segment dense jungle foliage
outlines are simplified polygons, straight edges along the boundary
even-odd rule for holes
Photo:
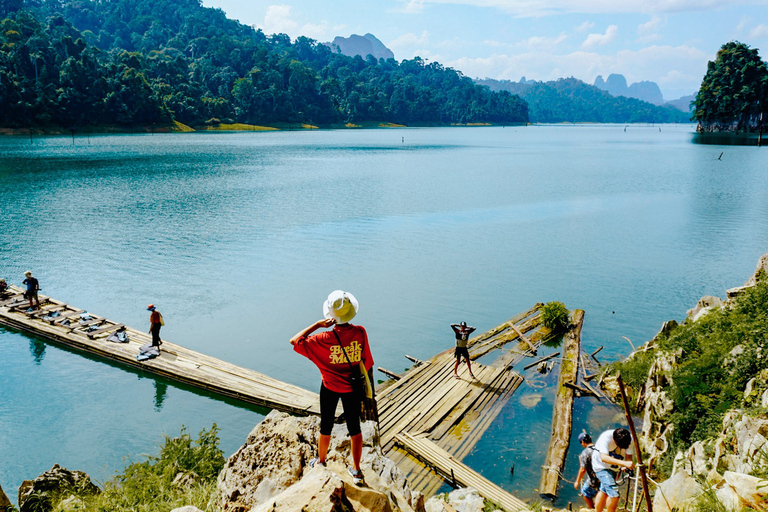
[[[196,127],[211,119],[252,124],[307,123],[321,126],[344,123],[385,122],[408,124],[488,123],[502,124],[528,122],[526,103],[508,92],[494,93],[452,69],[420,59],[398,61],[344,56],[313,40],[301,36],[294,41],[282,33],[270,36],[227,18],[221,9],[204,8],[198,0],[0,0],[0,127],[37,127],[58,126],[70,129],[99,125],[145,126],[169,124],[173,120]]]
[[[488,86],[491,90],[506,91],[518,95],[528,103],[530,121],[542,123],[582,122],[605,123],[683,123],[690,122],[690,115],[670,106],[657,106],[641,100],[621,96],[615,97],[605,91],[574,78],[564,78],[556,81],[544,82],[529,81],[523,82],[499,81],[487,79],[476,82]]]
[[[761,114],[768,120],[768,69],[765,62],[760,57],[757,49],[751,49],[748,45],[735,41],[722,45],[714,61],[710,61],[699,91],[694,102],[694,117],[699,123],[698,129],[705,132],[724,131],[734,131],[743,132],[760,130]]]
[[[761,273],[757,286],[747,290],[727,307],[710,312],[695,322],[688,320],[665,335],[659,337],[657,350],[637,353],[626,361],[614,365],[630,388],[639,389],[644,384],[656,352],[672,353],[679,350],[681,354],[666,391],[674,403],[674,409],[667,420],[674,425],[671,435],[672,448],[668,451],[673,457],[678,449],[685,449],[695,442],[716,436],[721,429],[724,415],[729,409],[741,406],[747,382],[768,367],[768,279]]]

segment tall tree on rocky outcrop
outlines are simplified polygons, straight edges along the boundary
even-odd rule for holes
[[[748,45],[735,41],[724,44],[717,54],[715,61],[710,61],[700,89],[694,102],[694,118],[699,122],[697,130],[705,132],[722,131],[757,131],[762,113],[764,118],[768,112],[768,69],[765,62],[760,57],[757,49],[751,49]]]

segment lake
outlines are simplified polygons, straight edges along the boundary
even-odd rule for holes
[[[409,366],[404,353],[424,359],[454,345],[450,324],[464,320],[484,332],[539,302],[558,300],[586,311],[582,341],[587,351],[605,346],[599,357],[606,362],[625,356],[631,349],[654,336],[666,319],[681,319],[703,294],[723,296],[725,289],[743,284],[768,246],[768,151],[754,147],[693,144],[693,126],[576,125],[544,126],[120,135],[62,137],[0,137],[0,276],[18,285],[29,268],[40,280],[42,293],[134,327],[148,329],[147,303],[155,303],[164,316],[163,338],[312,390],[319,389],[319,373],[309,361],[293,353],[287,339],[321,317],[321,303],[334,288],[352,292],[361,304],[356,322],[367,327],[376,365],[399,373]],[[18,332],[0,328],[0,484],[14,502],[19,484],[48,470],[54,464],[85,471],[101,483],[144,454],[157,454],[164,435],[178,435],[182,426],[194,435],[216,422],[226,456],[232,455],[266,412],[75,353]],[[554,373],[542,379],[533,370],[465,462],[501,486],[526,499],[534,498],[550,430]],[[578,467],[576,435],[584,428],[596,435],[620,422],[619,409],[578,398],[565,478],[573,480]],[[566,481],[558,503],[580,499]]]

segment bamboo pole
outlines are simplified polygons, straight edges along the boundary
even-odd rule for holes
[[[568,387],[566,383],[573,384],[576,380],[578,373],[580,346],[580,337],[584,315],[584,310],[574,310],[572,317],[572,326],[566,334],[563,343],[563,353],[558,382],[557,393],[553,409],[552,432],[550,441],[543,467],[539,487],[540,496],[549,499],[554,499],[557,495],[557,490],[560,474],[564,466],[572,429],[574,391]]]
[[[622,398],[625,414],[630,430],[638,463],[637,465],[640,475],[647,507],[647,512],[652,512],[652,504],[649,492],[648,491],[648,483],[639,443],[634,423],[629,410],[629,407],[623,381],[620,375],[618,375],[617,380]]]

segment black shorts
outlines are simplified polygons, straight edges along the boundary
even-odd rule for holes
[[[469,361],[469,355],[468,348],[466,347],[456,347],[455,350],[455,356],[457,360],[460,360],[462,356],[464,357],[466,361]]]
[[[339,399],[341,399],[348,430],[350,436],[354,436],[361,433],[360,421],[361,405],[360,399],[356,397],[354,393],[337,393],[328,389],[321,383],[320,397],[321,419],[321,428],[320,433],[323,435],[330,435],[332,431],[334,423],[336,409]]]

